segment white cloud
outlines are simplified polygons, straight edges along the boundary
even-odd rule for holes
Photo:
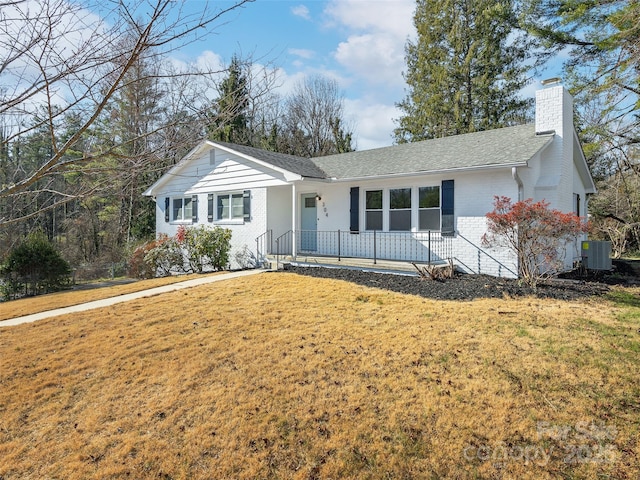
[[[401,87],[404,83],[402,75],[404,68],[404,45],[392,36],[382,33],[374,34],[354,35],[339,44],[334,54],[337,61],[353,74],[373,84],[389,84],[395,87]]]
[[[407,35],[413,34],[413,15],[415,8],[415,0],[330,0],[325,10],[325,14],[334,22],[358,31],[371,31],[386,32],[400,39],[406,39]]]
[[[300,17],[307,20],[310,20],[310,12],[308,8],[304,5],[299,5],[291,8],[291,11],[293,15]]]
[[[288,50],[288,54],[289,53],[297,57],[299,57],[305,59],[310,59],[314,57],[315,56],[315,52],[311,50],[307,49],[300,49],[292,48]]]
[[[402,74],[404,67],[404,50],[407,39],[415,37],[415,29],[413,25],[414,0],[380,0],[376,1],[354,0],[331,0],[325,9],[325,14],[330,20],[330,27],[346,29],[350,35],[337,46],[333,56],[349,73],[357,77],[359,81],[364,81],[371,84],[389,84],[395,88],[404,85]]]
[[[400,113],[395,105],[370,102],[364,99],[347,99],[345,102],[345,115],[348,122],[353,123],[354,129],[357,133],[355,141],[358,150],[364,150],[388,146],[393,143],[392,133],[395,126],[394,119],[399,117]]]
[[[196,66],[201,70],[214,72],[221,71],[225,70],[225,64],[221,56],[214,52],[209,50],[205,50],[198,56],[195,62]]]

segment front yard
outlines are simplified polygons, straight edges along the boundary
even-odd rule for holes
[[[445,301],[386,291],[336,280],[281,273],[265,273],[26,325],[0,329],[0,476],[3,480],[53,478],[76,479],[162,478],[166,479],[343,478],[636,478],[640,477],[640,289],[616,289],[606,297],[568,301],[530,297]]]

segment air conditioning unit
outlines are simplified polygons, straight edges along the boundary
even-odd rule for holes
[[[611,242],[607,241],[581,241],[581,254],[584,267],[589,270],[612,270],[611,251]]]

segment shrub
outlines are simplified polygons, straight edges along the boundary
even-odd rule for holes
[[[183,255],[180,246],[175,237],[170,237],[165,234],[161,234],[157,239],[145,243],[137,247],[134,251],[130,259],[129,270],[130,275],[139,278],[153,278],[159,276],[166,276],[170,275],[172,270],[177,270],[182,271],[181,267],[183,263]]]
[[[3,281],[2,291],[6,300],[22,295],[36,295],[60,290],[70,284],[71,268],[42,232],[36,232],[27,236],[24,241],[11,250],[0,270]]]
[[[129,261],[129,274],[133,277],[145,279],[168,276],[174,271],[183,271],[179,268],[183,262],[183,258],[181,250],[175,238],[169,236],[165,234],[161,234],[157,239],[146,242],[135,249]]]
[[[488,231],[483,238],[483,245],[488,246],[500,245],[511,248],[517,255],[519,275],[526,283],[535,288],[537,284],[542,278],[558,273],[563,267],[566,245],[577,238],[579,234],[586,232],[587,225],[579,217],[572,213],[564,213],[555,209],[549,209],[549,203],[544,201],[535,202],[531,199],[512,203],[510,198],[497,195],[494,199],[494,210],[486,214],[488,221]]]
[[[188,228],[181,227],[176,236],[185,253],[186,261],[189,271],[201,273],[206,269],[221,270],[228,267],[229,261],[229,253],[231,246],[230,242],[232,234],[230,230],[219,227],[209,228],[206,226],[202,225],[198,227]]]
[[[175,237],[169,237],[164,234],[153,240],[137,247],[130,258],[130,275],[140,278],[152,278],[156,276],[166,276],[174,272],[185,273],[202,272],[207,269],[220,270],[226,268],[229,262],[231,231],[220,227],[211,228],[201,226],[192,228],[180,227]]]

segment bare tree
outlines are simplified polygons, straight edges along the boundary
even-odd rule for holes
[[[352,151],[351,142],[351,132],[345,132],[343,116],[344,108],[343,96],[336,81],[320,76],[312,76],[297,84],[292,93],[285,101],[285,110],[284,127],[288,140],[290,151],[284,152],[302,156],[313,157],[348,151]]]
[[[10,211],[2,206],[10,199],[23,198],[23,205],[30,205],[30,200],[38,191],[55,188],[53,177],[103,157],[117,158],[121,145],[92,149],[87,141],[80,153],[75,149],[104,112],[114,96],[127,82],[128,74],[143,56],[156,59],[204,35],[217,25],[225,14],[254,0],[235,0],[220,7],[204,4],[197,14],[189,14],[184,7],[186,1],[164,0],[138,0],[127,2],[115,0],[89,1],[82,5],[64,0],[17,0],[0,2],[0,86],[0,116],[3,127],[2,148],[34,131],[47,130],[51,148],[49,153],[23,175],[0,184],[0,228],[38,214],[45,208],[54,208],[60,204],[90,193],[86,190],[57,193],[56,200],[47,205]],[[63,135],[61,131],[61,120],[70,113],[81,119],[74,130]],[[128,142],[139,142],[134,138],[127,138]],[[46,115],[37,115],[44,109]]]

